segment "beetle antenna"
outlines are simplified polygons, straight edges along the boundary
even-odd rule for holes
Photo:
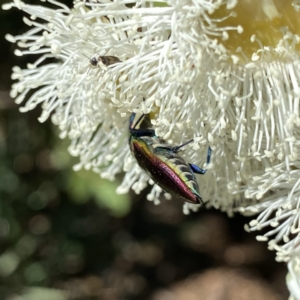
[[[172,150],[172,151],[176,152],[175,153],[179,151],[180,149],[181,148],[194,141],[194,139],[192,139],[178,146],[173,147]]]
[[[83,53],[80,53],[87,58],[88,58],[89,62],[90,62],[90,64],[92,59],[88,57],[88,56]],[[87,75],[88,75],[91,69],[90,66],[87,73]]]
[[[90,58],[86,55],[82,53],[82,55],[89,59],[90,61]]]

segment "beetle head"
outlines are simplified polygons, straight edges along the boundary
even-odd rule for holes
[[[133,126],[133,122],[136,115],[135,113],[132,113],[131,117],[130,115],[129,130],[131,135],[136,137],[140,137],[147,136],[154,137],[155,135],[155,131],[151,129],[136,129],[136,128],[141,122],[145,116],[145,114],[142,114]]]
[[[144,118],[145,114],[142,114],[133,126],[133,122],[136,115],[136,113],[132,113],[131,117],[130,115],[129,129],[131,133],[134,131],[139,130],[137,129],[136,128],[142,120]]]

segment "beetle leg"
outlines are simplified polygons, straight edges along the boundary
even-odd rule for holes
[[[197,174],[205,174],[207,170],[205,169],[203,169],[199,167],[198,166],[193,164],[189,164],[193,172]],[[207,158],[206,164],[209,164],[210,163],[211,153],[211,149],[212,148],[208,147]]]
[[[192,164],[189,163],[189,165],[194,173],[198,174],[202,174],[202,175],[206,173],[207,170],[205,169],[203,169],[196,165]]]
[[[212,148],[208,147],[207,158],[206,164],[208,165],[210,163],[211,155],[211,149]]]

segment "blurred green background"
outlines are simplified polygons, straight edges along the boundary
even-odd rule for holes
[[[285,284],[286,265],[275,262],[274,253],[267,250],[267,244],[256,242],[255,235],[244,232],[243,225],[251,220],[240,216],[230,219],[226,215],[213,210],[204,210],[185,217],[182,213],[182,202],[176,198],[171,201],[162,199],[162,205],[156,206],[146,200],[147,189],[140,195],[116,195],[115,190],[119,183],[102,180],[94,173],[85,171],[73,172],[72,165],[77,162],[67,153],[68,141],[58,139],[57,130],[49,121],[43,124],[38,123],[39,109],[22,115],[9,95],[11,67],[15,65],[23,67],[29,62],[27,57],[15,57],[13,53],[15,46],[4,40],[4,34],[9,33],[15,35],[27,30],[22,21],[23,13],[16,9],[9,11],[1,11],[1,36],[0,127],[0,300],[60,300],[75,299],[79,300],[150,299],[154,300],[235,299],[287,299],[288,293]]]

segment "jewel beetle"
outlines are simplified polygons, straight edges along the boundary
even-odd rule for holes
[[[169,145],[165,140],[157,136],[156,135],[154,129],[137,129],[137,127],[144,117],[145,113],[133,124],[136,114],[132,113],[129,124],[129,129],[130,133],[129,142],[130,149],[132,154],[141,168],[147,172],[154,182],[167,192],[182,199],[187,202],[195,204],[202,204],[202,199],[199,192],[199,186],[196,179],[195,174],[205,174],[207,170],[201,168],[193,164],[187,163],[178,153],[181,148],[189,143],[193,142],[193,139],[186,142],[180,145],[176,146]],[[211,148],[208,146],[207,159],[206,163],[209,164],[211,155]]]

